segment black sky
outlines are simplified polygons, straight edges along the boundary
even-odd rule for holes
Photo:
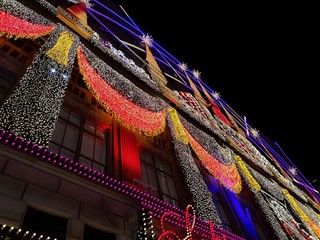
[[[214,91],[219,92],[224,101],[242,116],[246,116],[247,122],[272,142],[276,142],[304,176],[318,189],[320,178],[318,163],[319,159],[318,145],[319,141],[318,92],[319,70],[319,39],[318,35],[319,25],[316,20],[315,6],[308,6],[304,3],[299,5],[287,4],[253,3],[213,1],[204,2],[172,0],[152,1],[123,1],[119,0],[115,2],[121,5],[140,28],[180,61],[186,63],[190,70],[195,69],[201,71],[201,79]]]

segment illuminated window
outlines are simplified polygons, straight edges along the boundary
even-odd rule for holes
[[[79,161],[82,164],[97,171],[102,172],[105,164],[106,164],[106,141],[105,130],[100,127],[92,122],[86,120],[84,126],[84,131],[83,131],[81,147]]]
[[[179,207],[178,197],[173,179],[172,172],[170,166],[154,156],[143,150],[139,151],[141,165],[142,181],[141,185],[144,189],[144,190],[149,192],[153,195],[175,206]]]
[[[77,161],[87,167],[102,173],[105,173],[106,157],[106,130],[94,123],[81,117],[81,116],[65,108],[61,108],[59,119],[57,120],[50,144],[50,150],[53,152],[63,156]]]

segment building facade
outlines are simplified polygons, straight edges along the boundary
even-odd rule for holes
[[[186,64],[174,62],[168,55],[164,57],[161,53],[160,48],[151,37],[143,33],[125,13],[121,7],[111,1],[82,2],[41,0],[0,0],[0,225],[0,239],[44,239],[93,240],[173,239],[320,239],[320,198],[318,192],[288,169],[284,168],[279,159],[260,138],[259,132],[242,124],[233,114],[217,93],[210,91],[201,80],[198,72],[188,70]]]

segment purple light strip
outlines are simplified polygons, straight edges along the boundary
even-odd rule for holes
[[[134,26],[128,22],[116,13],[101,3],[95,0],[92,0],[97,3],[110,12],[117,16],[122,20],[132,27],[136,30],[140,32],[142,35],[146,35],[137,27],[137,24],[134,24]],[[177,65],[182,62],[179,61],[171,54],[158,44],[154,41],[153,40],[154,46],[155,46],[159,48],[170,56],[175,64]],[[139,41],[140,40],[140,36],[134,33],[135,38],[136,37],[138,36]],[[132,31],[131,31],[127,28],[124,29],[129,30],[130,33],[133,33]],[[132,22],[134,21],[130,18]],[[159,51],[158,48],[157,50]]]
[[[320,193],[319,192],[315,190],[315,189],[310,183],[306,182],[297,175],[295,176],[298,180],[295,181],[295,182],[307,188],[306,189],[318,202],[320,199],[320,197],[316,195]],[[285,172],[290,175],[290,173],[288,169],[291,167],[282,157],[278,155],[275,151],[273,156],[277,161]],[[255,143],[254,145],[260,149],[260,151],[265,152],[263,153],[268,154],[264,149],[260,147],[261,143],[256,141],[256,139],[250,137],[251,141]],[[272,147],[270,147],[266,141],[262,138],[260,137],[261,140],[265,143],[266,143],[265,147],[267,147],[269,151],[274,151]],[[301,172],[299,173],[305,178]],[[311,189],[313,192],[308,191]],[[301,182],[297,181],[300,180]]]
[[[282,149],[277,142],[274,142],[274,143],[284,156],[286,157],[287,161],[289,161],[291,165],[298,169],[295,165],[289,158]],[[307,178],[306,179],[302,173],[302,176],[307,183],[309,183],[309,185],[311,185]]]
[[[165,59],[167,59],[177,65],[181,63],[171,54],[158,44],[154,41],[153,43],[154,43],[155,48],[161,56]],[[101,6],[116,16],[133,28],[139,32],[143,34],[141,30],[127,14],[126,14],[130,21],[134,23],[134,26],[116,13],[99,2],[95,0],[93,1],[97,3]],[[140,36],[121,24],[105,15],[100,13],[97,11],[92,9],[88,9],[89,11],[93,11],[97,14],[98,14],[111,21],[122,28],[126,30],[134,36],[140,40]],[[193,75],[189,69],[186,70],[186,71],[190,78],[194,80],[196,80],[195,79]],[[156,58],[159,61],[163,64],[169,67],[173,67],[171,65],[160,59]],[[203,85],[209,92],[212,91],[201,79],[199,79],[203,84]],[[114,36],[116,37],[106,26],[99,21],[99,23],[103,25],[106,29],[109,32]],[[177,69],[180,71],[177,71],[181,77],[185,79],[185,77],[181,72],[179,68]],[[274,149],[270,146],[268,144],[267,148],[271,151],[275,153]],[[231,113],[230,108],[225,104],[223,105],[228,109],[229,113],[235,116],[235,115]],[[245,120],[245,128],[248,136],[248,132],[247,123]],[[282,163],[278,162],[282,165],[287,165],[286,162],[281,159]],[[192,82],[197,85],[199,84],[195,81]],[[265,150],[260,148],[266,154],[267,154]],[[223,102],[224,104],[224,101],[220,98],[219,100]],[[188,86],[180,82],[182,84],[187,87],[189,87]],[[255,144],[256,146],[258,144],[254,140]],[[199,90],[201,91],[203,90],[198,88]],[[162,51],[165,53],[167,54],[163,54]],[[243,127],[242,123],[240,125]],[[99,19],[94,18],[97,20]],[[188,88],[191,90],[193,89]],[[144,60],[143,63],[145,63]],[[233,109],[232,112],[234,112]]]
[[[133,35],[138,38],[141,38],[137,34],[133,32],[129,29],[118,22],[107,16],[91,8],[88,8],[88,12],[92,14],[89,15],[93,16],[93,13],[98,15],[112,22],[117,25],[123,29],[124,29]],[[94,19],[97,20],[97,18]],[[101,21],[98,22],[101,23]],[[105,26],[104,23],[103,25]]]
[[[248,124],[247,123],[246,116],[244,116],[245,127],[247,136],[249,136]]]
[[[107,27],[97,18],[94,15],[94,14],[89,11],[88,10],[88,14],[94,18],[105,30],[106,31],[110,33],[117,41],[129,51],[138,59],[145,65],[148,64],[145,61],[134,52],[125,44],[123,44],[121,40]]]
[[[130,23],[125,19],[115,12],[109,8],[98,1],[96,0],[94,0],[92,1],[96,3],[105,9],[106,10],[110,12],[114,15],[116,16],[126,23],[131,27],[138,31],[142,34],[144,33],[137,27],[137,26],[134,22],[129,16],[125,11],[125,13],[126,15],[134,25],[133,25]],[[99,11],[94,10],[97,12]]]
[[[110,20],[122,28],[126,30],[132,34],[136,37],[138,38],[140,37],[133,32],[124,26],[106,16],[95,10],[93,10],[87,9],[89,10],[88,13],[99,23],[105,28],[105,30],[112,34],[112,35],[118,39],[115,35],[115,34],[111,32],[111,30],[104,25],[101,21],[94,16],[94,12],[95,13],[99,15],[108,20]],[[160,59],[156,58],[157,60],[163,64],[168,66],[171,67],[171,66],[167,64],[167,63]],[[181,82],[179,83],[183,85],[186,87],[188,87],[187,85]],[[124,45],[128,50],[132,50],[130,49],[124,43]],[[141,61],[145,64],[148,64],[143,60]],[[120,43],[122,44],[121,40]],[[188,89],[192,90],[191,88]],[[141,60],[140,57],[139,59]]]
[[[273,156],[277,161],[285,172],[288,173],[288,170],[290,166],[289,165],[275,150],[275,148],[269,145],[264,138],[260,135],[260,139],[268,150],[273,154]],[[256,139],[249,136],[248,139],[249,140],[254,144],[254,146],[258,148],[259,150],[267,155],[269,154],[264,148],[260,147],[261,143],[256,141]],[[308,184],[304,181],[301,182],[306,185],[311,185],[310,183]],[[228,109],[229,109],[229,107],[225,108]],[[303,175],[302,173],[303,178],[305,178]],[[318,197],[317,198],[318,200]]]
[[[147,206],[152,212],[153,216],[160,219],[161,216],[164,212],[171,211],[181,215],[180,219],[183,219],[185,212],[182,210],[149,194],[106,175],[100,173],[65,157],[59,155],[52,152],[46,148],[39,146],[14,135],[11,133],[4,130],[0,130],[0,141],[7,145],[24,152],[25,154],[29,154],[34,156],[41,160],[45,161],[62,169],[66,170],[71,173],[76,174],[98,184],[126,195],[140,201],[142,206]],[[198,221],[202,223],[196,224],[197,231],[201,234],[203,230],[206,234],[208,227],[208,223],[198,218]],[[234,239],[245,240],[242,238],[237,236],[232,233],[218,227],[214,226],[218,232],[222,233],[231,238],[229,239]],[[176,220],[171,222],[176,224]]]
[[[154,41],[154,49],[158,51],[158,52],[164,59],[168,59],[169,61],[173,62],[174,65],[177,65],[181,63],[177,59],[158,44]],[[119,26],[127,31],[140,40],[140,36],[135,33],[115,20],[93,9],[88,9],[89,11],[93,11],[103,17],[106,18]],[[123,18],[113,11],[104,5],[99,2],[95,0],[93,1],[97,3],[105,9],[115,15],[130,26],[131,27],[138,31],[142,34],[144,34],[136,24],[134,22],[134,26],[128,22]],[[188,74],[191,79],[193,79],[194,84],[198,85],[198,84],[195,80],[191,71],[187,69]],[[175,70],[175,72],[178,72],[180,76],[186,80],[186,75],[182,74],[180,68],[176,68],[180,71]],[[167,66],[172,68],[172,66],[165,62],[157,58],[155,58],[159,61],[160,61]],[[165,55],[161,52],[163,51],[169,55],[167,56]],[[198,90],[202,91],[202,88],[201,90],[199,85]],[[127,15],[133,23],[134,21]],[[158,50],[159,47],[162,51]]]
[[[305,187],[306,187],[306,189],[312,197],[313,196],[318,202],[320,201],[320,197],[316,195],[316,192],[312,191],[311,193],[310,189],[314,189],[315,188],[311,187],[304,183],[298,182],[300,181],[294,181],[297,183]],[[265,149],[261,149],[260,145],[259,147],[260,143],[257,143],[257,147],[261,150],[259,151],[265,152]],[[253,142],[257,142],[256,141],[255,139],[250,137]],[[283,169],[288,173],[288,171],[287,170],[283,168],[283,165],[282,168]],[[279,164],[279,161],[278,162]]]

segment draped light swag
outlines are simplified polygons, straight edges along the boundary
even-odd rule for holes
[[[4,36],[8,38],[27,38],[34,39],[42,36],[47,35],[56,27],[52,25],[48,26],[44,26],[31,23],[27,21],[0,10],[0,37]]]
[[[126,127],[135,131],[139,131],[149,136],[155,136],[164,130],[165,124],[165,109],[158,111],[154,112],[140,107],[136,105],[127,99],[110,86],[96,71],[93,67],[91,67],[84,54],[82,47],[80,46],[78,49],[78,62],[80,71],[89,90],[94,96],[101,105],[105,107],[107,111],[114,115],[119,122]]]
[[[237,193],[241,192],[242,188],[241,178],[236,166],[237,165],[233,162],[232,164],[228,165],[223,164],[217,160],[206,151],[190,134],[186,129],[184,129],[189,140],[191,146],[200,160],[208,170],[211,175],[218,180],[224,186],[234,192]]]
[[[302,220],[308,224],[317,236],[318,237],[320,238],[320,227],[315,224],[305,213],[299,206],[296,202],[295,200],[290,194],[287,189],[284,189],[282,190],[286,198],[289,202],[291,205],[299,215],[299,216],[301,219]]]

